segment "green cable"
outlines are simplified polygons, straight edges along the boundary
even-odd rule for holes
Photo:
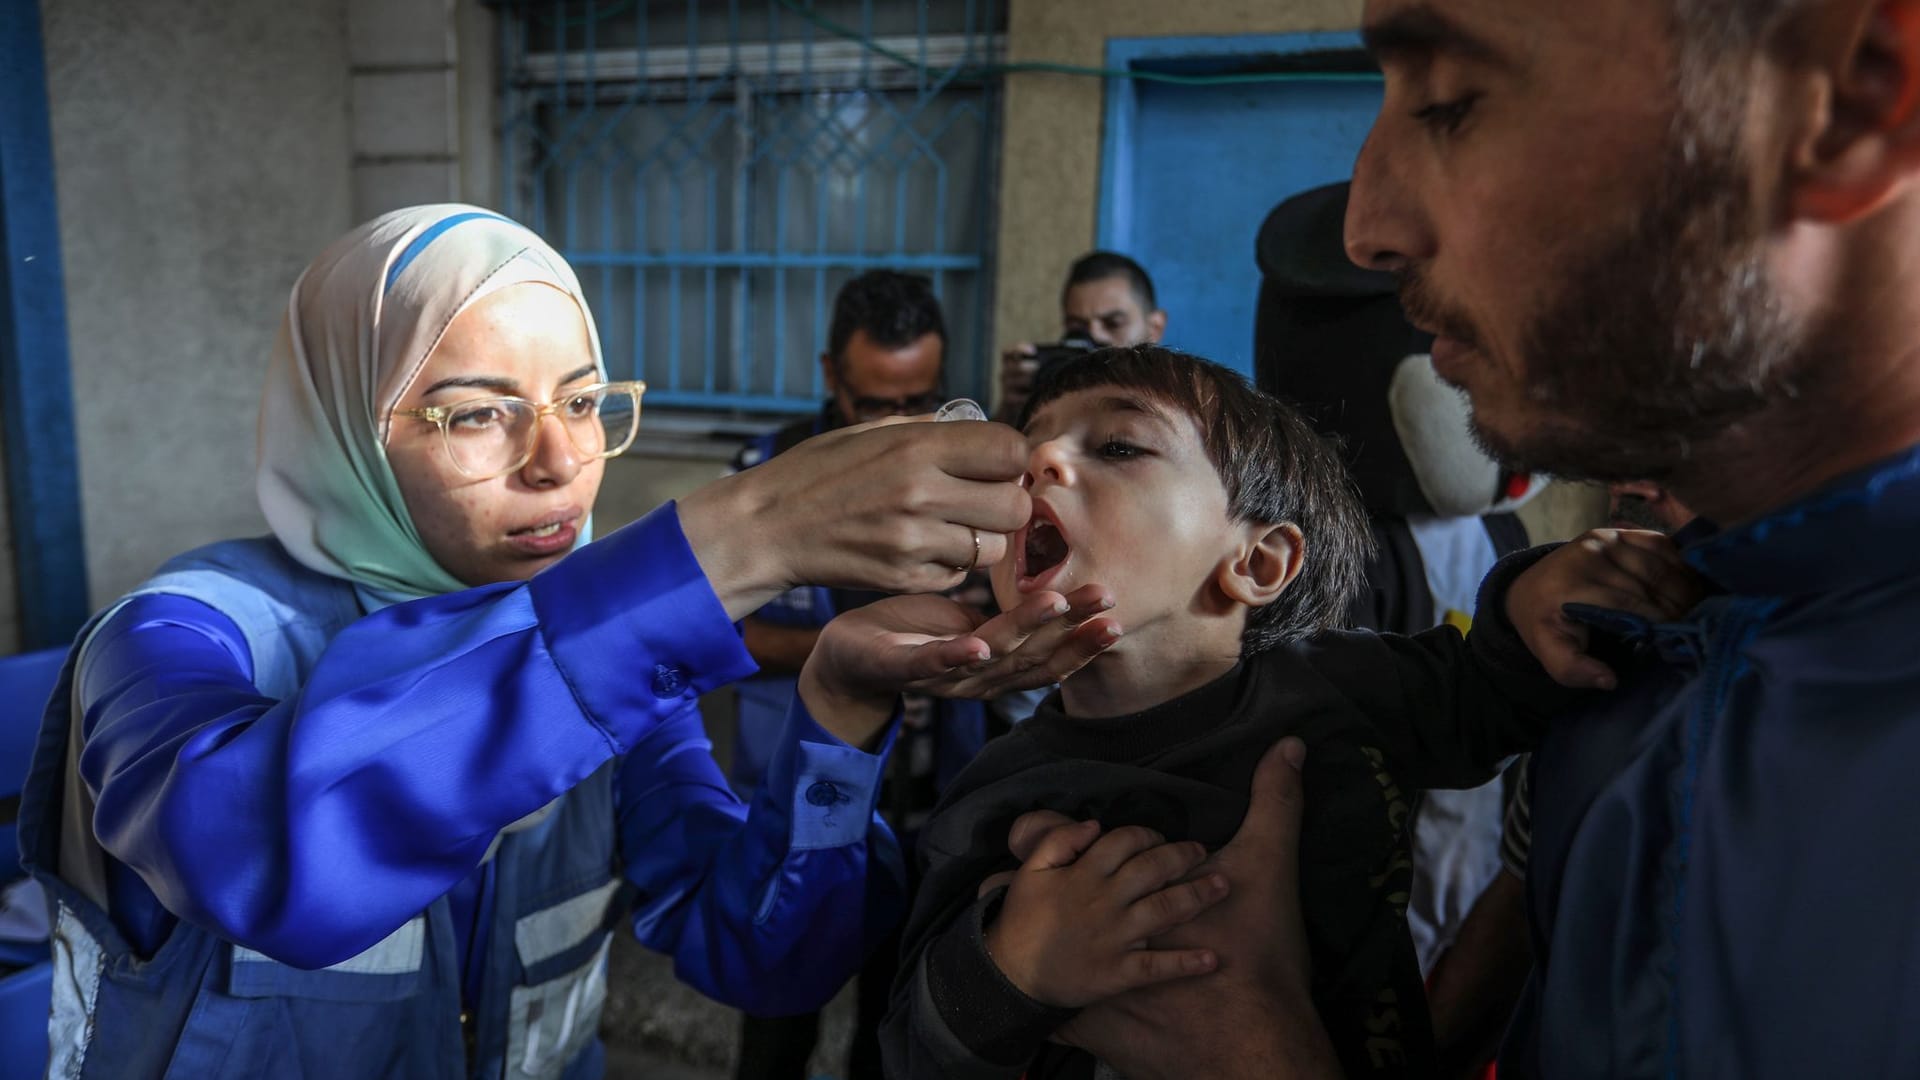
[[[1281,82],[1380,82],[1380,74],[1361,72],[1275,72],[1204,75],[1187,75],[1127,69],[1088,67],[1054,62],[1035,61],[1006,64],[973,65],[959,70],[978,76],[1017,73],[1048,73],[1105,78],[1120,78],[1177,85],[1198,86]],[[853,29],[828,18],[794,0],[777,0],[778,4],[831,34],[856,43],[882,57],[926,75],[930,81],[937,81],[941,73],[905,55],[884,46]]]

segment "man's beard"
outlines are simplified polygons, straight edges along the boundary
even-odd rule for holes
[[[1474,435],[1483,448],[1512,469],[1599,480],[1668,479],[1694,459],[1701,446],[1794,391],[1790,378],[1805,368],[1804,331],[1784,314],[1763,262],[1762,239],[1747,170],[1732,127],[1683,109],[1645,206],[1632,223],[1573,260],[1522,340],[1526,406],[1511,430],[1494,430],[1475,414]],[[1402,298],[1411,318],[1475,345],[1481,341],[1462,314],[1445,309],[1416,270],[1403,275]]]

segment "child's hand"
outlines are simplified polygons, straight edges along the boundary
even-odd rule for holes
[[[900,691],[911,690],[942,697],[986,698],[1055,683],[1071,675],[1118,640],[1122,628],[1100,614],[1113,606],[1106,588],[1090,584],[1065,597],[1053,592],[1037,592],[1012,609],[983,622],[977,611],[934,594],[889,597],[835,617],[823,630],[799,676],[799,693],[817,723],[851,745],[863,745],[882,728]]]
[[[1211,949],[1151,949],[1146,944],[1155,936],[1187,922],[1228,895],[1227,879],[1218,873],[1181,881],[1208,857],[1203,846],[1193,842],[1167,843],[1156,831],[1130,826],[1101,835],[1099,822],[1085,821],[1049,831],[1013,877],[999,915],[986,934],[986,949],[1003,974],[1028,997],[1055,1007],[1078,1008],[1132,989],[1213,971],[1218,961]]]
[[[1655,621],[1669,621],[1685,615],[1705,594],[1698,575],[1684,563],[1670,539],[1657,532],[1598,528],[1566,544],[1540,560],[1510,585],[1505,606],[1512,625],[1551,677],[1567,687],[1613,689],[1618,679],[1610,667],[1587,654],[1589,628],[1563,614],[1565,604],[1582,603],[1631,613]]]
[[[1312,1000],[1312,962],[1301,898],[1300,836],[1305,807],[1303,776],[1307,747],[1296,738],[1285,738],[1266,752],[1255,769],[1247,812],[1236,835],[1202,867],[1223,874],[1231,884],[1230,897],[1153,942],[1156,947],[1212,947],[1218,954],[1218,972],[1202,978],[1169,981],[1096,1002],[1053,1033],[1054,1041],[1085,1049],[1127,1077],[1333,1077],[1341,1074]],[[1052,822],[1032,821],[1020,841]]]

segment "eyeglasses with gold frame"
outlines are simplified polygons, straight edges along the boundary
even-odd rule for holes
[[[513,395],[472,399],[449,405],[394,410],[393,415],[433,423],[438,427],[451,462],[462,475],[478,480],[490,479],[520,470],[532,459],[545,418],[552,414],[578,452],[598,460],[620,455],[632,445],[638,429],[645,382],[636,380],[595,384],[563,394],[557,401],[540,404]]]

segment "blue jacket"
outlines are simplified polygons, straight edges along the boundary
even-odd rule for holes
[[[1499,1064],[1501,1078],[1662,1077],[1920,1077],[1920,783],[1920,645],[1920,448],[1854,474],[1762,520],[1690,544],[1685,556],[1721,590],[1680,623],[1637,628],[1642,664],[1609,702],[1554,726],[1535,758],[1533,840],[1528,889],[1537,966]]]
[[[739,681],[735,686],[737,696],[735,722],[736,741],[732,749],[731,780],[743,797],[758,789],[764,781],[770,762],[782,741],[788,708],[797,698],[797,677],[761,673]],[[753,617],[777,626],[819,630],[836,615],[831,590],[816,586],[800,586],[787,591],[754,612]]]
[[[751,811],[728,790],[692,707],[699,693],[754,670],[667,507],[520,584],[488,587],[376,610],[352,586],[298,567],[273,540],[230,542],[184,556],[90,627],[49,708],[22,808],[23,856],[55,897],[54,1057],[57,1076],[589,1077],[601,1070],[596,1033],[610,926],[626,911],[640,940],[673,956],[681,978],[718,999],[766,1013],[813,1009],[838,989],[900,912],[901,868],[891,837],[872,813],[883,758],[842,745],[796,708],[788,739]]]

